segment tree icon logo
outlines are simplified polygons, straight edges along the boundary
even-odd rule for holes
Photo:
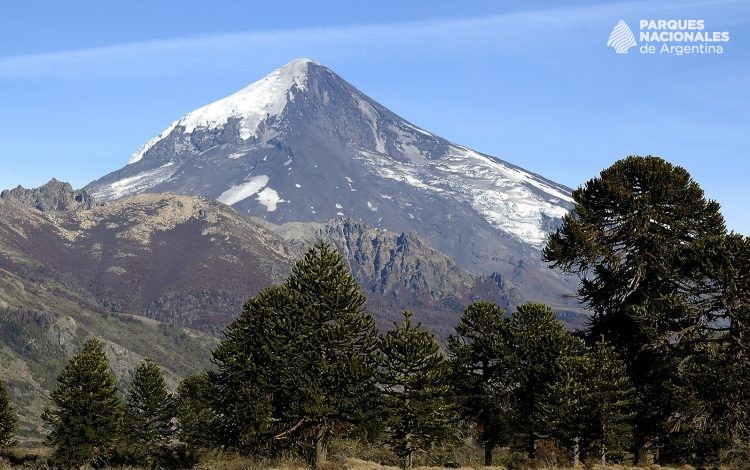
[[[634,35],[628,25],[621,19],[615,26],[610,34],[607,45],[613,48],[617,54],[624,54],[628,53],[629,48],[634,47],[637,45]]]

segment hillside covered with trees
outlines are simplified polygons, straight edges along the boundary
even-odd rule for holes
[[[136,369],[126,395],[122,397],[100,342],[92,337],[61,372],[51,405],[42,416],[48,427],[47,443],[53,451],[46,463],[61,468],[106,465],[186,468],[215,453],[236,454],[259,462],[300,461],[315,469],[328,467],[342,455],[329,452],[344,440],[357,449],[382,449],[380,461],[407,469],[418,464],[464,465],[457,450],[470,444],[482,449],[483,464],[530,468],[547,464],[555,448],[560,466],[599,463],[737,466],[750,460],[750,238],[727,232],[718,203],[706,199],[701,189],[685,170],[656,157],[630,157],[619,161],[572,193],[576,205],[547,243],[542,255],[551,268],[581,277],[578,299],[593,312],[588,326],[582,331],[568,332],[549,306],[529,302],[508,313],[492,302],[478,300],[467,308],[445,345],[409,311],[387,331],[380,331],[344,258],[329,244],[319,241],[294,265],[284,283],[264,289],[246,302],[240,315],[225,329],[221,343],[211,352],[212,369],[183,379],[174,395],[168,391],[161,369],[148,358]],[[0,448],[15,446],[13,405],[0,385]]]

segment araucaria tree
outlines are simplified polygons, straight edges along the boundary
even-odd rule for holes
[[[573,193],[574,208],[564,219],[563,226],[550,236],[542,256],[553,267],[582,276],[579,298],[595,312],[589,332],[595,339],[601,335],[612,344],[628,366],[628,373],[639,394],[640,404],[635,421],[641,461],[646,459],[659,438],[675,426],[667,424],[682,413],[674,408],[686,391],[680,387],[674,348],[698,333],[704,317],[690,301],[694,293],[692,288],[702,281],[691,276],[692,272],[685,268],[695,254],[695,247],[725,234],[724,222],[716,202],[706,200],[702,191],[683,168],[673,166],[660,158],[632,156],[617,162]]]
[[[72,357],[57,379],[58,387],[51,395],[53,406],[44,410],[42,417],[49,427],[47,442],[53,449],[52,459],[57,464],[69,468],[86,464],[99,464],[106,460],[120,432],[120,423],[122,415],[122,404],[119,397],[116,381],[103,350],[102,342],[94,338],[87,341],[80,352]]]
[[[172,420],[175,414],[172,396],[167,390],[162,371],[150,358],[146,358],[135,370],[128,394],[125,410],[123,433],[129,451],[136,460],[149,466],[155,466],[163,453],[173,432]]]
[[[682,348],[685,357],[681,364],[681,371],[685,374],[696,391],[700,403],[690,414],[698,435],[693,444],[698,463],[703,464],[716,457],[722,448],[735,462],[750,460],[750,238],[734,233],[708,243],[699,249],[694,257],[697,272],[704,274],[705,283],[700,286],[699,306],[704,314],[706,326],[699,340]]]
[[[8,390],[4,382],[0,380],[0,449],[11,447],[17,444],[17,440],[15,435],[16,431],[17,416],[11,405]]]
[[[607,456],[611,453],[624,454],[631,447],[633,435],[632,422],[637,403],[635,400],[636,394],[628,376],[625,364],[620,360],[615,349],[601,337],[587,355],[588,374],[586,411],[589,425],[586,434],[591,450],[597,452],[603,465],[607,465]]]
[[[275,349],[276,329],[287,313],[284,302],[285,293],[282,287],[272,287],[263,290],[245,303],[241,315],[227,327],[223,340],[212,354],[216,369],[208,372],[210,386],[214,392],[211,405],[214,413],[213,430],[217,443],[246,455],[251,454],[257,455],[270,453],[276,428],[274,414],[273,397],[281,392],[274,369],[280,362],[286,362],[287,358],[281,356],[282,352]]]
[[[402,468],[411,469],[414,451],[425,450],[434,444],[448,437],[457,419],[457,415],[450,394],[449,378],[450,368],[434,336],[411,322],[412,316],[411,312],[404,312],[404,320],[387,333],[380,341],[379,370],[380,383],[383,390],[388,435],[390,444],[398,455],[404,459]]]
[[[461,414],[476,426],[479,442],[484,448],[485,466],[491,466],[493,450],[496,446],[507,442],[510,437],[510,397],[511,379],[508,373],[506,338],[504,311],[498,305],[485,301],[479,301],[466,308],[459,323],[456,327],[456,333],[448,338],[448,351],[452,371],[451,379],[460,407]]]
[[[536,412],[529,418],[537,432],[545,436],[554,438],[568,449],[573,467],[579,467],[582,447],[585,442],[590,405],[588,384],[590,369],[585,343],[579,338],[568,336],[566,341],[560,342],[563,346],[555,360],[555,366],[546,383],[540,384],[542,388],[536,407]]]
[[[177,389],[175,401],[175,415],[177,419],[177,435],[180,440],[192,448],[207,448],[211,446],[215,433],[213,428],[214,416],[212,407],[213,389],[206,372],[185,377],[180,383]]]
[[[247,302],[241,316],[228,328],[225,339],[213,355],[218,370],[210,375],[217,392],[217,428],[226,443],[244,452],[274,441],[277,447],[287,442],[302,442],[310,445],[311,464],[314,469],[325,461],[328,440],[335,424],[355,424],[365,417],[377,392],[372,354],[376,346],[377,334],[374,319],[364,309],[365,296],[350,274],[343,258],[328,244],[319,241],[295,266],[283,286],[267,289]],[[238,441],[231,431],[237,429],[246,439]],[[247,403],[248,397],[253,399],[252,405]]]
[[[564,329],[562,324],[548,306],[532,303],[519,306],[507,323],[507,361],[509,365],[509,372],[512,382],[513,424],[517,437],[521,438],[530,457],[535,457],[537,439],[550,436],[550,425],[543,419],[539,419],[546,411],[542,408],[546,398],[548,384],[555,382],[560,376],[561,357],[570,353],[572,337]]]

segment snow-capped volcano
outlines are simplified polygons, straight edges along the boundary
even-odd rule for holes
[[[305,91],[308,64],[313,62],[308,59],[298,59],[274,71],[266,77],[231,95],[193,111],[171,125],[158,136],[148,142],[132,155],[129,164],[138,162],[158,142],[170,134],[179,125],[185,133],[191,133],[197,129],[215,129],[225,126],[230,119],[235,118],[240,120],[239,135],[241,139],[246,140],[254,136],[261,122],[270,117],[278,117],[284,109],[288,101],[294,98],[292,88]]]
[[[538,253],[550,231],[570,207],[570,189],[511,164],[447,141],[408,122],[368,97],[327,68],[307,59],[297,59],[232,95],[186,114],[136,152],[125,167],[90,184],[86,189],[99,199],[110,200],[141,192],[171,192],[212,197],[246,214],[262,217],[274,223],[320,221],[346,216],[387,230],[421,232],[440,250],[449,254],[474,272],[515,272],[527,270],[530,259],[542,277]]]

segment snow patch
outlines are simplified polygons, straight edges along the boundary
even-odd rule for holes
[[[258,193],[257,199],[259,203],[265,206],[267,212],[271,212],[276,211],[277,205],[278,203],[287,202],[280,198],[277,192],[273,189],[269,187],[266,187]]]
[[[234,152],[227,155],[227,158],[235,160],[240,158],[246,155],[247,154],[243,151],[238,151],[240,152]]]
[[[359,110],[366,116],[371,128],[377,152],[381,153],[385,153],[385,146],[386,142],[378,129],[377,122],[378,124],[378,112],[371,104],[357,96],[355,96]]]
[[[269,178],[267,175],[260,175],[251,178],[249,181],[230,188],[222,193],[217,199],[218,201],[228,205],[232,205],[256,194],[257,193],[268,184]]]
[[[140,193],[170,179],[174,173],[173,166],[175,162],[169,162],[163,166],[134,175],[134,176],[122,179],[105,186],[92,189],[92,195],[103,201],[109,201],[121,198],[125,196]]]

